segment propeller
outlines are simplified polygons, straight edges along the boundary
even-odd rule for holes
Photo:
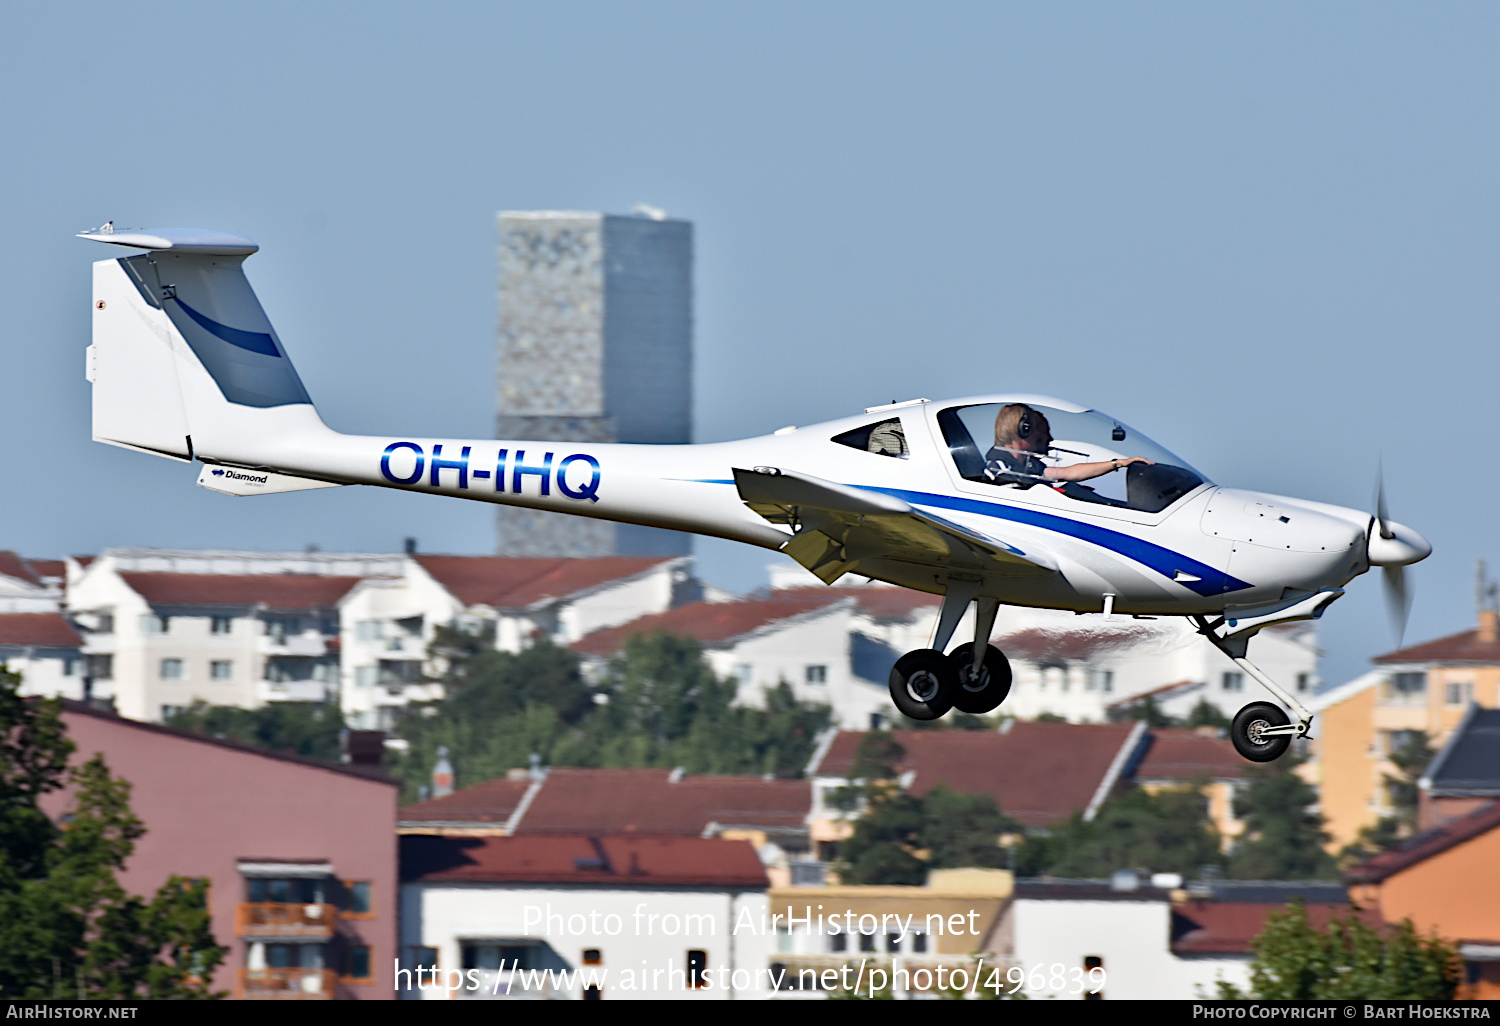
[[[1402,643],[1409,615],[1412,595],[1406,579],[1405,564],[1425,558],[1431,547],[1417,534],[1395,524],[1389,518],[1383,484],[1383,467],[1377,465],[1375,512],[1367,543],[1367,553],[1371,564],[1382,566],[1383,589],[1387,611],[1398,649]]]

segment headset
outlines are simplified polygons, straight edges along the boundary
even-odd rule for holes
[[[1032,432],[1031,411],[1029,407],[1024,409],[1016,428],[1016,436],[1020,439],[1027,439]]]

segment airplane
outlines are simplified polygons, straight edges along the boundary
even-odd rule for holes
[[[199,485],[235,496],[361,484],[459,497],[714,536],[784,552],[828,585],[851,574],[944,596],[933,646],[902,654],[889,673],[891,700],[909,718],[931,721],[953,709],[980,715],[997,709],[1011,689],[1012,668],[990,637],[1000,603],[1115,616],[1180,616],[1284,705],[1256,701],[1237,712],[1228,731],[1239,754],[1254,762],[1274,761],[1311,728],[1312,712],[1248,659],[1248,642],[1266,626],[1319,618],[1353,578],[1382,566],[1394,617],[1403,623],[1408,606],[1403,567],[1427,557],[1432,548],[1419,533],[1388,518],[1381,486],[1374,513],[1220,486],[1122,421],[1064,399],[1003,393],[942,401],[918,399],[869,407],[857,415],[740,441],[684,445],[613,444],[509,439],[448,439],[340,434],[324,425],[242,269],[257,244],[241,235],[202,229],[116,230],[112,223],[78,236],[139,251],[93,264],[93,340],[87,351],[94,440],[201,465]],[[969,606],[976,607],[974,638],[945,651]]]

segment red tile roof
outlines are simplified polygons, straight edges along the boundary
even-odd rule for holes
[[[1478,630],[1470,630],[1450,636],[1404,648],[1375,657],[1372,661],[1377,664],[1404,663],[1468,663],[1486,665],[1500,665],[1500,640],[1492,641],[1480,640]]]
[[[680,776],[675,782],[667,769],[608,769],[559,767],[551,769],[519,823],[517,833],[663,834],[700,836],[709,825],[766,829],[800,829],[812,803],[809,781],[765,778],[750,776]],[[402,823],[502,824],[511,816],[529,782],[502,778],[461,789],[450,796],[406,807],[400,813]]]
[[[1190,781],[1196,778],[1223,779],[1238,779],[1244,776],[1247,763],[1237,754],[1229,740],[1211,732],[1206,734],[1190,729],[1156,729],[1150,733],[1147,751],[1132,775],[1138,780]]]
[[[399,820],[403,823],[455,823],[503,825],[517,808],[531,783],[530,778],[514,779],[502,777],[460,789],[449,795],[404,807],[400,810]]]
[[[444,837],[428,835],[403,835],[399,841],[402,882],[473,884],[477,883],[598,885],[612,888],[701,887],[720,889],[763,889],[770,883],[753,848],[746,841],[634,835],[598,836],[571,834],[510,837]]]
[[[1133,729],[1134,723],[1084,724],[1013,721],[1009,732],[947,730],[891,731],[891,735],[906,751],[899,770],[916,772],[910,791],[924,795],[942,783],[955,792],[992,795],[1001,811],[1027,826],[1046,826],[1087,808]],[[851,767],[863,732],[841,731],[814,772],[826,776],[845,776]]]
[[[1500,800],[1491,801],[1469,813],[1416,835],[1399,846],[1349,870],[1346,874],[1350,880],[1360,883],[1374,883],[1382,881],[1418,863],[1500,827]]]
[[[552,599],[567,597],[608,583],[633,577],[669,561],[669,557],[526,558],[469,556],[420,555],[412,557],[435,579],[467,606],[480,605],[498,609],[521,609]]]
[[[253,606],[263,605],[271,609],[304,610],[333,608],[348,591],[360,582],[361,578],[289,574],[219,575],[201,574],[141,573],[129,572],[120,575],[127,585],[153,605]]]
[[[66,574],[66,566],[63,560],[37,559],[25,558],[25,562],[39,578],[64,578]]]
[[[7,550],[0,550],[0,576],[15,578],[37,586],[41,583],[38,576],[28,564],[17,553]]]
[[[1251,942],[1263,931],[1269,914],[1287,907],[1279,904],[1202,901],[1191,901],[1173,906],[1171,951],[1180,955],[1247,954],[1251,952]],[[1305,908],[1310,925],[1317,930],[1324,930],[1332,918],[1346,914],[1350,905],[1307,904]],[[1358,917],[1377,929],[1383,925],[1378,912],[1374,910],[1361,910]]]
[[[83,639],[62,613],[0,613],[0,645],[47,646],[73,647],[82,645]]]
[[[629,637],[661,631],[695,638],[704,643],[725,642],[748,634],[763,627],[829,607],[843,600],[840,595],[812,589],[797,589],[792,592],[778,592],[767,598],[725,603],[697,602],[681,606],[663,613],[642,617],[625,624],[591,633],[572,645],[573,649],[587,654],[608,656],[620,651]]]

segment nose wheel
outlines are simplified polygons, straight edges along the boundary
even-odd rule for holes
[[[1285,711],[1271,703],[1261,702],[1247,705],[1238,712],[1231,723],[1230,736],[1236,750],[1246,759],[1258,763],[1270,762],[1284,754],[1292,740],[1290,721]]]

